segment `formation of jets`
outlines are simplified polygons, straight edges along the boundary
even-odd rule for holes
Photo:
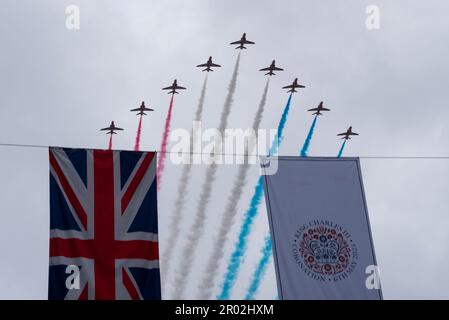
[[[355,136],[359,135],[359,134],[352,131],[352,126],[350,126],[347,131],[343,133],[337,134],[337,136],[344,136],[341,138],[347,140],[351,139],[350,136],[357,135]]]
[[[167,87],[162,88],[162,90],[171,90],[167,93],[170,94],[177,94],[179,93],[175,90],[184,90],[187,88],[180,86],[178,86],[177,81],[176,79],[175,79],[172,85]]]
[[[210,72],[211,71],[215,71],[211,68],[216,67],[221,67],[221,65],[216,64],[212,62],[212,58],[211,55],[206,63],[197,65],[197,67],[204,67],[206,68],[201,71],[205,72],[204,71]]]
[[[141,106],[137,108],[129,110],[132,112],[137,112],[137,115],[146,115],[145,111],[154,111],[154,109],[149,108],[148,109],[145,105],[144,101],[142,101]]]
[[[310,109],[307,111],[312,111],[314,112],[313,115],[322,115],[321,111],[330,111],[330,109],[324,108],[323,105],[323,101],[321,101],[318,106],[318,107]]]
[[[256,43],[246,38],[246,33],[244,33],[239,40],[231,42],[230,45],[237,45],[236,49],[247,49],[246,45],[251,45]],[[197,65],[197,67],[204,68],[202,71],[210,72],[215,70],[211,69],[214,68],[221,67],[221,65],[214,63],[210,55],[206,63]],[[171,85],[161,89],[164,90],[168,90],[168,94],[178,94],[178,90],[185,90],[186,88],[178,85],[176,78]],[[276,66],[275,60],[273,60],[269,67],[260,69],[260,71],[268,71],[264,74],[270,76],[275,75],[275,71],[283,71],[283,69]],[[305,86],[298,83],[298,78],[295,78],[292,84],[282,87],[284,89],[290,89],[286,92],[292,93],[296,93],[298,88],[305,88]],[[323,102],[321,101],[317,107],[308,110],[317,116],[322,115],[324,111],[330,111],[330,109],[323,107]],[[107,131],[106,134],[116,134],[116,132],[124,129],[115,126],[114,121],[112,121],[109,127],[99,129],[102,131]],[[137,112],[137,115],[146,115],[146,112],[155,110],[146,107],[144,101],[139,108],[131,109],[132,112]],[[349,140],[352,136],[356,136],[359,134],[352,131],[352,127],[349,127],[347,131],[343,133],[340,133],[336,136],[342,136],[342,139]]]
[[[111,123],[109,127],[103,128],[99,130],[103,131],[107,131],[106,134],[110,134],[110,135],[114,134],[118,134],[114,131],[119,130],[125,130],[121,128],[115,126],[114,121],[111,121]]]

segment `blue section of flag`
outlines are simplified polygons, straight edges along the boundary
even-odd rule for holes
[[[123,151],[121,152],[120,153],[120,169],[121,187],[123,188],[126,182],[127,181],[139,160],[141,159],[143,152],[129,152]]]
[[[65,148],[62,150],[64,150],[75,169],[83,182],[86,187],[87,185],[87,153],[85,149],[73,149]]]
[[[157,210],[157,193],[156,180],[154,180],[143,201],[142,204],[137,213],[134,220],[129,229],[128,232],[145,232],[158,233]]]
[[[74,230],[79,231],[81,230],[74,218],[71,211],[68,206],[64,196],[59,187],[56,181],[52,175],[50,175],[50,195],[51,193],[50,202],[50,229],[69,230]]]
[[[68,275],[65,273],[67,266],[65,265],[53,265],[49,267],[49,283],[48,300],[63,300],[68,293],[68,289],[66,286],[66,280]]]
[[[160,275],[159,269],[150,269],[133,267],[129,269],[137,284],[139,288],[141,294],[144,300],[161,300]]]

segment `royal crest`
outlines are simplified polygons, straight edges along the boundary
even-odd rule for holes
[[[335,276],[352,270],[351,265],[355,260],[356,257],[353,252],[356,248],[349,233],[341,227],[329,221],[314,221],[299,228],[295,234],[295,238],[293,246],[294,256],[302,269],[308,273],[312,272],[315,278],[320,278],[330,280],[329,276]]]

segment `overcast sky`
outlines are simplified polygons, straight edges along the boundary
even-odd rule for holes
[[[340,142],[335,135],[351,125],[360,136],[350,141],[344,154],[348,156],[449,156],[448,96],[449,70],[448,21],[449,3],[444,0],[396,0],[244,1],[230,0],[224,1],[70,0],[2,0],[0,7],[0,142],[99,148],[107,147],[107,137],[97,130],[113,120],[127,131],[114,137],[114,148],[132,149],[138,117],[127,111],[144,101],[157,110],[144,120],[141,145],[144,150],[158,150],[170,96],[160,90],[175,79],[189,89],[175,98],[172,128],[190,128],[204,76],[195,66],[211,56],[223,67],[210,74],[204,113],[204,127],[217,127],[237,51],[227,44],[239,38],[244,31],[256,44],[243,52],[234,105],[227,125],[231,128],[250,128],[266,79],[258,69],[267,66],[274,58],[285,71],[272,78],[262,128],[275,128],[288,95],[280,88],[298,77],[308,88],[295,95],[280,155],[297,155],[302,145],[312,118],[305,110],[323,101],[333,110],[319,120],[310,151],[311,156],[336,156]],[[449,298],[449,228],[449,160],[406,160],[362,159],[363,176],[376,252],[385,298]],[[0,298],[46,299],[47,293],[49,208],[47,149],[0,147]],[[201,242],[200,252],[207,254],[237,168],[221,165],[209,208],[206,233]],[[242,299],[268,229],[266,211],[262,204],[249,251],[232,297]],[[168,162],[159,199],[160,247],[164,248],[180,167]],[[194,214],[205,167],[195,165],[182,229],[187,232]],[[257,298],[272,299],[277,296],[272,262]],[[80,30],[67,30],[65,9],[68,4],[78,5],[81,16]],[[365,26],[367,5],[377,5],[380,10],[380,30],[368,30]],[[258,172],[254,166],[239,207],[242,214],[247,207]],[[202,269],[198,260],[185,295],[194,299]],[[221,269],[223,271],[241,222],[238,218],[233,228]],[[177,258],[185,238],[183,231]]]

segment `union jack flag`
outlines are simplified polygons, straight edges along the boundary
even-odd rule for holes
[[[49,148],[50,170],[50,234],[49,299],[161,299],[158,247],[157,200],[156,175],[156,153],[146,152]]]

